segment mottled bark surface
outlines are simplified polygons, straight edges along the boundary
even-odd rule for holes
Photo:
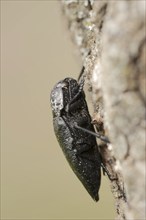
[[[92,95],[92,100],[94,108],[94,112],[93,121],[96,125],[97,131],[108,136],[112,144],[108,146],[101,142],[101,152],[105,165],[111,176],[111,187],[116,203],[117,219],[138,220],[145,219],[145,201],[146,197],[145,188],[145,133],[146,129],[145,116],[145,108],[146,104],[145,95],[145,49],[146,45],[145,26],[145,1],[120,1],[68,0],[61,2],[62,10],[66,18],[71,36],[79,51],[85,67],[86,82],[87,82]]]

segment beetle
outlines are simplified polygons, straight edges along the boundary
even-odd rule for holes
[[[88,131],[95,132],[93,125],[91,123],[91,116],[90,116],[85,98],[85,94],[83,90],[83,81],[80,82],[80,85],[74,78],[65,78],[64,80],[60,81],[56,84],[51,92],[51,105],[53,116],[53,121],[54,129],[57,139],[68,162],[74,172],[78,178],[82,183],[88,192],[95,201],[99,201],[99,196],[98,194],[100,186],[101,180],[101,158],[96,139],[91,133],[85,132]],[[82,128],[86,130],[82,130]]]

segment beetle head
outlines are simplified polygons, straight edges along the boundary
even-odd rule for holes
[[[66,78],[63,80],[58,82],[54,87],[51,93],[51,105],[54,117],[59,116],[60,116],[61,112],[61,110],[65,109],[66,105],[70,102],[77,93],[79,88],[79,86],[76,80],[71,78]]]

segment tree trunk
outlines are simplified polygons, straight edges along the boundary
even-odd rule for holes
[[[111,176],[111,187],[116,203],[117,219],[125,219],[129,220],[136,219],[145,219],[145,129],[146,125],[145,120],[145,108],[146,104],[145,95],[145,49],[146,45],[145,26],[145,0],[137,1],[122,1],[70,0],[65,0],[61,2],[61,6],[68,23],[68,28],[71,34],[72,39],[78,48],[85,67],[86,80],[92,94],[92,98],[94,109],[94,114],[93,121],[96,125],[97,131],[108,136],[112,144],[106,145],[102,142],[101,152],[104,163]]]

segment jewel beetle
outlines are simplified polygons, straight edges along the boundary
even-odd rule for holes
[[[101,158],[96,139],[92,134],[88,133],[85,130],[92,131],[90,132],[95,132],[93,125],[91,123],[91,117],[88,110],[87,104],[85,99],[85,95],[81,85],[75,79],[71,78],[65,78],[64,80],[60,81],[56,84],[51,92],[51,98],[50,96],[51,105],[53,116],[53,124],[55,133],[60,146],[70,166],[78,178],[84,186],[88,192],[95,201],[99,201],[99,196],[98,194],[100,186],[101,180]],[[81,131],[80,127],[85,128]]]

